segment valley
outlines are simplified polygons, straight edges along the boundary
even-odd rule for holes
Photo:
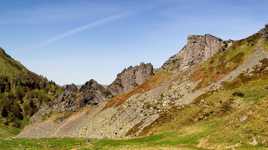
[[[79,88],[75,85],[67,85],[62,87],[53,82],[31,72],[9,56],[2,49],[0,55],[0,78],[0,97],[1,122],[0,129],[0,149],[43,149],[48,150],[56,149],[129,150],[171,150],[175,149],[188,150],[202,150],[211,149],[216,150],[231,149],[251,150],[268,148],[268,114],[267,110],[268,102],[268,24],[263,29],[244,39],[225,41],[209,34],[201,35],[190,35],[185,46],[163,64],[161,68],[155,68],[149,63],[142,63],[136,66],[124,69],[109,86],[105,86],[92,79]]]

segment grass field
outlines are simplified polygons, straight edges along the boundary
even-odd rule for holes
[[[246,150],[263,149],[267,148],[263,145],[259,145],[253,146],[249,144],[237,145],[239,144],[224,144],[224,142],[220,143],[215,142],[212,146],[207,140],[201,140],[210,135],[218,129],[218,125],[223,122],[218,119],[213,120],[201,122],[197,124],[183,128],[178,131],[172,131],[156,135],[149,136],[140,138],[121,140],[101,139],[103,140],[83,139],[74,139],[70,138],[56,139],[18,139],[8,138],[0,140],[0,149],[7,150],[19,150],[24,149],[31,150],[35,150],[39,149],[44,150],[69,150],[73,149],[90,150],[129,150],[127,149],[134,150],[138,149],[145,150],[158,150],[156,149],[167,150],[179,149],[186,150],[205,150],[205,148],[200,148],[206,146],[211,149],[224,149],[228,147],[233,147],[240,146],[236,149]]]

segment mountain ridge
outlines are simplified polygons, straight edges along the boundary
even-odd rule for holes
[[[1,120],[6,127],[16,127],[23,128],[16,138],[40,139],[47,138],[84,138],[89,139],[90,149],[131,148],[139,148],[139,143],[143,147],[156,147],[167,146],[179,148],[208,149],[224,149],[263,148],[268,146],[267,127],[268,73],[268,24],[265,27],[249,37],[239,40],[231,40],[225,41],[210,34],[200,35],[188,35],[186,45],[163,64],[160,68],[156,69],[149,63],[142,63],[136,66],[126,68],[118,74],[115,80],[109,85],[105,86],[92,79],[81,86],[71,85],[60,87],[44,78],[34,74],[0,49],[0,64],[7,64],[6,69],[0,70],[0,106]],[[22,95],[17,90],[26,91]],[[98,147],[98,143],[103,143]],[[98,139],[96,141],[90,139]]]
[[[109,137],[110,138],[118,138],[133,137],[141,135],[147,130],[153,130],[151,126],[160,121],[160,127],[162,118],[168,112],[173,109],[182,110],[195,102],[200,96],[213,91],[221,90],[227,83],[240,77],[244,72],[248,73],[263,60],[268,57],[265,44],[267,41],[267,25],[265,28],[248,38],[236,41],[224,41],[208,34],[202,36],[198,35],[189,36],[188,41],[185,47],[165,63],[161,69],[156,71],[153,76],[146,80],[142,84],[127,92],[116,95],[110,99],[104,101],[95,106],[88,106],[69,117],[68,116],[61,122],[55,122],[51,119],[43,122],[38,122],[31,125],[21,132],[18,137],[29,137],[33,138],[48,137],[76,137],[99,138]],[[43,135],[39,134],[39,128],[45,129],[54,134],[46,133]],[[52,128],[56,129],[61,126],[55,134]],[[73,124],[70,129],[68,123]]]

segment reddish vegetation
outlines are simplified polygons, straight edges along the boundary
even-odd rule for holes
[[[192,75],[192,77],[191,77],[193,81],[197,81],[201,80],[205,78],[205,74],[204,69],[199,66],[199,67],[194,68],[195,71],[194,72]]]
[[[152,77],[148,80],[144,82],[144,83],[137,87],[133,90],[123,94],[117,96],[113,98],[109,101],[107,103],[104,109],[112,107],[116,107],[120,105],[126,101],[129,98],[134,95],[139,93],[143,93],[152,89],[158,86],[165,81],[169,80],[170,74],[166,72],[161,72],[157,73]]]
[[[239,64],[227,64],[229,65],[222,63],[224,64],[220,64],[217,66],[216,67],[210,66],[208,68],[202,67],[197,68],[192,75],[192,80],[195,81],[201,81],[199,85],[198,84],[198,88],[200,88],[208,86],[209,83],[217,81],[224,77],[225,75],[229,73],[237,67],[238,67]]]
[[[253,47],[252,42],[252,41],[256,41],[257,35],[253,36],[248,38],[249,39],[234,42],[233,45],[222,53],[217,54],[213,57],[203,64],[200,65],[193,69],[194,71],[192,75],[192,80],[197,81],[201,81],[198,86],[197,88],[200,88],[205,87],[212,82],[220,80],[223,77],[230,72],[238,67],[243,61],[247,52],[247,48],[243,51],[236,54],[230,58],[227,57],[231,55],[232,51],[236,51],[237,49],[241,49],[244,45],[248,46]]]

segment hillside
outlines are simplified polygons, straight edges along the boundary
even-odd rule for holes
[[[87,81],[80,89],[73,85],[66,86],[64,92],[57,97],[53,94],[50,100],[36,109],[29,117],[32,123],[28,125],[17,135],[17,139],[7,140],[0,140],[3,146],[7,147],[41,149],[119,149],[219,149],[264,149],[268,147],[267,125],[268,79],[268,25],[261,30],[248,38],[235,41],[226,41],[211,35],[192,35],[188,37],[186,45],[176,54],[167,60],[160,69],[154,70],[151,64],[143,64],[123,70],[111,85],[107,86],[100,85],[94,80]],[[14,71],[7,71],[10,77],[17,74],[13,72],[22,69],[14,69]],[[33,74],[26,70],[21,72],[26,75]],[[38,91],[45,91],[44,96],[48,92],[41,87]],[[33,138],[36,140],[19,139],[21,138]],[[35,98],[40,101],[40,96]],[[13,136],[18,132],[13,131]]]
[[[45,103],[47,103],[55,98],[61,90],[55,83],[49,81],[43,77],[39,76],[25,68],[24,66],[10,56],[2,49],[0,49],[0,102],[1,124],[8,126],[17,128],[21,128],[28,123],[28,121],[33,114],[38,111],[39,108]]]
[[[0,63],[1,67],[0,74],[2,76],[7,76],[12,77],[20,75],[23,75],[29,73],[29,72],[25,67],[15,60],[10,56],[1,48],[0,49]]]

